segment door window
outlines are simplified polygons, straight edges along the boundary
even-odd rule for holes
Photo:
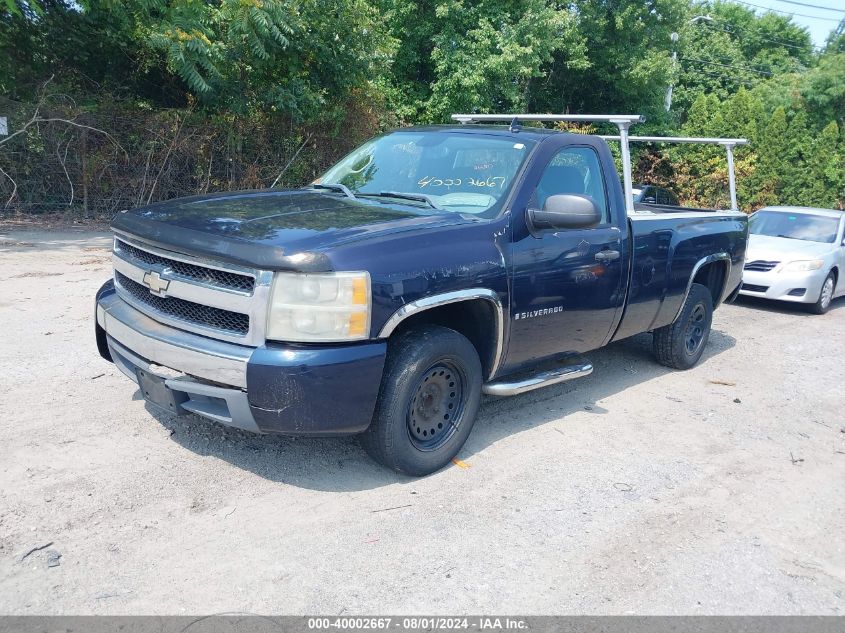
[[[602,213],[602,223],[609,223],[609,212],[604,180],[597,153],[591,147],[569,147],[561,150],[553,157],[544,172],[536,188],[532,202],[535,207],[542,209],[548,196],[564,194],[576,194],[591,197]]]

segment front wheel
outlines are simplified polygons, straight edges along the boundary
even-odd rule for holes
[[[833,272],[830,272],[826,278],[821,288],[818,300],[814,303],[809,305],[808,308],[813,314],[824,314],[829,310],[833,296],[835,287],[835,277]]]
[[[456,331],[441,326],[426,326],[403,333],[390,343],[381,388],[372,423],[361,437],[361,443],[374,460],[402,474],[421,476],[437,471],[453,459],[465,442],[473,426],[480,403],[482,378],[482,367],[477,353],[470,341]]]
[[[653,334],[653,347],[655,356],[659,363],[672,368],[684,370],[691,368],[700,360],[709,337],[712,322],[713,302],[709,289],[701,284],[693,283],[680,314],[673,323],[655,330]]]

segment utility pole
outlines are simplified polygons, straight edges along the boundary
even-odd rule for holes
[[[671,67],[672,77],[670,77],[670,82],[668,86],[665,98],[665,109],[668,113],[671,108],[672,99],[674,84],[674,78],[677,71],[677,55],[676,44],[679,38],[679,34],[676,32],[671,33],[672,49],[672,56],[671,54],[672,63]]]
[[[677,59],[677,43],[679,39],[679,35],[677,32],[673,32],[670,37],[672,42],[672,70],[673,76],[677,71],[678,64]],[[671,108],[674,83],[674,75],[670,80],[666,93],[664,102],[665,110],[668,112]],[[687,21],[687,24],[694,24],[700,21],[706,21],[711,22],[715,21],[711,16],[699,15]]]

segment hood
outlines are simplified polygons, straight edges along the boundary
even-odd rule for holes
[[[468,223],[474,221],[458,214],[445,212],[427,213],[429,209],[412,210],[404,205],[388,205],[362,199],[352,199],[338,194],[301,190],[284,191],[273,190],[229,193],[178,199],[122,212],[112,220],[112,228],[118,232],[124,232],[168,249],[201,256],[212,254],[225,261],[271,269],[292,267],[286,259],[292,255],[310,253],[314,262],[321,259],[319,254],[341,244],[401,232]]]
[[[758,260],[782,262],[805,259],[816,259],[824,257],[833,249],[834,244],[801,240],[771,236],[750,234],[746,255],[746,262]]]

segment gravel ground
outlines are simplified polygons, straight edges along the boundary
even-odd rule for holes
[[[513,398],[487,400],[459,463],[424,479],[402,478],[370,462],[353,439],[298,439],[251,436],[191,417],[176,419],[146,409],[133,384],[95,353],[92,294],[109,274],[109,240],[104,234],[17,232],[3,236],[0,247],[0,614],[171,614],[240,611],[269,613],[778,614],[842,614],[845,610],[845,381],[845,301],[839,300],[825,317],[749,301],[719,309],[703,363],[689,372],[673,372],[652,361],[648,334],[590,353],[596,369],[591,377]]]

